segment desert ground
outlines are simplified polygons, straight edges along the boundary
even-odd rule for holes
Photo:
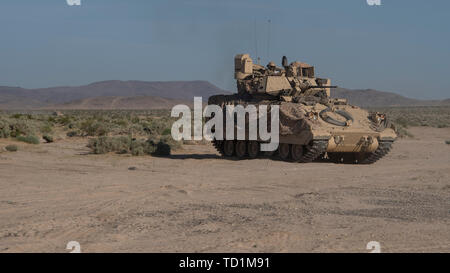
[[[308,164],[290,163],[267,159],[237,161],[220,158],[211,145],[187,145],[168,158],[111,154],[103,155],[91,155],[85,140],[79,138],[38,145],[32,145],[0,139],[0,147],[13,143],[19,145],[19,152],[0,152],[0,252],[68,252],[65,245],[70,241],[80,242],[82,252],[370,252],[365,247],[370,240],[380,242],[382,252],[450,252],[450,145],[444,144],[450,137],[450,128],[415,127],[409,130],[415,137],[401,139],[395,143],[393,151],[386,157],[373,165],[346,165],[320,162]]]

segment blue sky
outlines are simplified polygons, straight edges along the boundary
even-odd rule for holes
[[[249,53],[254,57],[257,49],[264,65],[270,59],[279,64],[282,55],[287,55],[290,62],[296,60],[315,64],[318,76],[331,78],[334,84],[348,88],[370,88],[394,92],[414,98],[439,99],[450,97],[450,22],[448,14],[450,10],[450,1],[382,0],[382,6],[368,6],[365,0],[297,0],[293,1],[255,0],[188,0],[184,1],[166,0],[81,0],[82,6],[68,6],[65,0],[1,0],[0,5],[0,85],[34,88],[61,85],[79,85],[104,80],[142,80],[155,81],[178,80],[207,80],[223,89],[236,90],[233,75],[233,56],[238,53]]]

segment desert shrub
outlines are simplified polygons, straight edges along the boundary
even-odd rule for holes
[[[109,140],[108,142],[106,137],[99,137],[101,138],[90,139],[87,146],[88,147],[92,150],[93,153],[98,154],[104,154],[110,152],[111,152],[111,145]]]
[[[109,129],[107,125],[103,122],[98,121],[91,119],[81,122],[80,129],[81,130],[83,135],[88,136],[103,136],[107,135],[110,130]]]
[[[54,140],[52,136],[50,135],[44,135],[43,138],[47,143],[51,143],[55,141]]]
[[[157,149],[157,147],[155,143],[147,141],[144,146],[144,150],[145,154],[151,155],[155,153]]]
[[[139,123],[140,122],[140,118],[136,116],[135,116],[131,118],[131,122],[134,123]]]
[[[182,146],[182,142],[180,141],[176,141],[170,136],[172,135],[166,135],[168,136],[163,136],[158,140],[170,146],[171,149],[174,150],[180,149]]]
[[[16,145],[7,145],[5,148],[6,150],[10,152],[14,152],[18,151],[18,146]]]
[[[394,118],[393,122],[395,125],[400,126],[406,128],[408,128],[409,125],[412,125],[411,122],[404,117],[400,117],[395,119]]]
[[[398,107],[376,108],[371,108],[377,111],[386,113],[388,117],[394,124],[399,125],[405,128],[412,126],[424,126],[444,128],[450,127],[450,107],[446,106],[419,106],[415,107]]]
[[[33,135],[50,134],[53,130],[53,126],[55,125],[48,121],[48,118],[44,115],[14,114],[8,117],[4,116],[0,116],[0,137],[6,138],[7,137],[13,137]]]
[[[64,116],[53,117],[49,117],[49,122],[51,118],[52,119],[53,119],[55,123],[57,123],[65,126],[66,125],[70,124],[72,120],[70,116],[68,116],[64,115]]]
[[[130,137],[121,136],[117,137],[108,137],[104,136],[102,137],[94,138],[89,140],[88,147],[92,149],[94,154],[103,154],[111,152],[126,153],[130,151],[132,140]]]
[[[105,137],[103,138],[110,139],[111,143],[111,150],[121,152],[130,150],[130,147],[133,141],[130,137],[124,136],[120,136],[116,137]]]
[[[39,144],[40,142],[38,137],[33,135],[30,135],[26,136],[19,136],[15,138],[18,140],[26,143],[33,144]]]
[[[119,154],[129,153],[135,156],[139,156],[147,154],[152,155],[165,156],[170,155],[171,150],[174,143],[170,142],[166,139],[157,139],[151,136],[148,140],[138,139],[134,139],[128,136],[122,136],[110,137],[102,136],[104,137],[93,138],[89,140],[88,147],[96,154],[103,154],[111,152],[121,153]]]
[[[32,119],[32,116],[31,115],[27,115],[20,113],[14,113],[16,114],[12,114],[10,117],[13,119],[19,119],[23,118],[28,119]]]
[[[450,140],[446,140],[445,143],[448,145],[450,145]]]
[[[0,118],[0,138],[8,138],[10,135],[10,128],[9,123],[5,120],[1,120]]]
[[[53,129],[53,127],[50,123],[46,122],[40,126],[40,132],[43,134],[47,134],[52,133]]]
[[[413,136],[408,132],[408,128],[414,126],[424,126],[440,128],[446,128],[450,127],[450,107],[446,106],[418,106],[414,107],[397,107],[375,108],[371,109],[376,111],[386,113],[390,121],[396,126],[398,135],[401,137]]]
[[[72,129],[76,128],[76,125],[73,123],[69,123],[68,125],[67,123],[67,128]]]
[[[11,120],[10,125],[9,123],[10,131],[10,136],[12,137],[16,137],[26,135],[34,135],[36,132],[36,124],[35,124],[28,120],[21,119],[19,120]]]
[[[144,140],[136,141],[133,147],[134,154],[142,154],[142,149],[145,155],[155,153],[158,142],[164,137],[170,137],[170,128],[175,118],[170,117],[170,111],[164,110],[116,110],[108,111],[86,110],[69,110],[59,115],[55,115],[50,112],[40,112],[31,114],[23,113],[0,113],[0,138],[27,136],[36,136],[44,138],[44,136],[53,136],[62,129],[65,131],[68,137],[84,137],[91,136],[95,137],[108,136],[130,136],[138,139],[151,138],[154,143],[151,145]],[[172,150],[174,146],[179,146],[179,143],[168,143]],[[131,153],[131,145],[127,151],[127,153]]]
[[[146,143],[141,142],[143,141],[139,141],[133,140],[130,146],[130,148],[131,154],[135,156],[140,156],[145,154],[146,152],[145,147]]]
[[[75,130],[79,131],[81,136],[127,135],[131,135],[134,137],[141,137],[154,135],[157,136],[161,136],[165,130],[167,131],[163,134],[168,134],[167,128],[171,128],[171,123],[176,119],[171,117],[169,111],[138,111],[115,110],[111,111],[75,111],[65,112],[63,118],[67,118],[67,123],[63,125],[67,130],[75,131]],[[56,122],[61,117],[57,117]]]
[[[56,118],[53,116],[49,116],[47,119],[48,122],[53,124],[56,123]]]
[[[128,121],[125,119],[121,119],[119,120],[113,120],[113,121],[117,126],[125,128],[126,127],[128,127]]]
[[[76,131],[70,131],[65,134],[69,137],[75,137],[79,135],[80,134]]]
[[[127,134],[136,135],[141,135],[144,130],[142,126],[143,125],[133,123],[128,126],[124,128],[120,127],[119,128],[119,132],[123,132]]]

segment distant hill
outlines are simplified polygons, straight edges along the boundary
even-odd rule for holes
[[[335,98],[344,98],[348,100],[350,104],[357,105],[363,107],[376,107],[399,106],[431,106],[446,105],[450,105],[450,99],[445,100],[441,101],[437,100],[421,100],[408,98],[394,93],[388,92],[379,91],[370,89],[362,90],[355,90],[340,88],[332,89],[331,96]]]
[[[212,95],[228,93],[206,81],[180,81],[158,82],[132,81],[103,81],[81,86],[71,87],[62,86],[58,87],[35,89],[26,89],[18,87],[4,87],[0,86],[0,109],[37,109],[41,108],[62,107],[66,108],[70,105],[74,106],[78,104],[86,106],[93,103],[93,101],[85,101],[83,105],[81,101],[85,99],[94,98],[97,103],[101,101],[100,97],[127,97],[129,101],[131,97],[152,97],[155,102],[157,97],[167,99],[174,99],[193,102],[193,96],[201,96],[205,100]],[[155,103],[151,103],[151,107],[158,105]],[[124,98],[119,101],[123,102],[128,100]],[[150,98],[146,98],[145,101],[150,102]],[[172,102],[165,101],[165,103],[172,104]],[[104,105],[109,104],[105,100]],[[128,102],[127,106],[132,106]],[[139,103],[140,107],[142,107],[142,103]],[[110,98],[105,99],[110,101]]]
[[[160,97],[150,96],[126,97],[119,97],[117,96],[113,97],[106,96],[102,97],[96,97],[83,99],[70,102],[53,106],[43,107],[43,109],[58,109],[63,110],[67,109],[88,110],[96,109],[97,110],[106,110],[119,109],[126,110],[163,109],[169,109],[176,105],[181,104],[193,106],[193,101],[188,100],[170,99]]]
[[[174,105],[182,103],[192,105],[194,96],[201,96],[205,101],[211,95],[231,93],[217,87],[206,81],[179,81],[157,82],[135,81],[104,81],[81,86],[70,87],[66,86],[36,89],[27,89],[15,87],[0,86],[0,109],[128,109],[153,109],[170,108]],[[450,98],[442,101],[434,100],[420,100],[408,98],[397,94],[369,89],[365,90],[353,90],[341,88],[332,89],[332,97],[339,98],[346,98],[352,104],[363,107],[408,106],[421,106],[450,105]]]

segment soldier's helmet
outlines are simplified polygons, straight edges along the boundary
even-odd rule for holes
[[[274,70],[276,68],[276,64],[272,61],[270,61],[267,66],[267,68]]]

